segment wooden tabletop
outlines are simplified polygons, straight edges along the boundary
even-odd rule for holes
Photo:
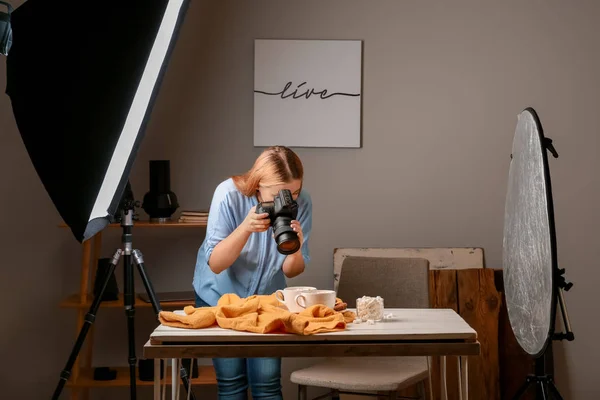
[[[386,309],[385,313],[392,313],[394,318],[383,320],[372,325],[365,322],[358,324],[348,324],[346,330],[312,335],[278,334],[259,334],[219,328],[191,329],[176,328],[160,325],[152,333],[144,348],[144,356],[148,358],[232,357],[282,357],[363,356],[444,355],[477,355],[480,350],[476,332],[452,309]]]

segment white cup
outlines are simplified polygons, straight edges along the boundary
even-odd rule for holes
[[[296,305],[302,309],[308,308],[314,305],[323,305],[329,308],[333,309],[335,305],[336,301],[336,292],[333,290],[316,290],[312,291],[307,291],[300,293],[295,296],[295,301]]]
[[[301,292],[305,292],[307,293],[318,289],[314,287],[300,286],[294,287],[288,287],[282,290],[276,290],[275,297],[288,308],[289,311],[295,313],[301,312],[304,309],[299,307],[295,301],[297,294]]]

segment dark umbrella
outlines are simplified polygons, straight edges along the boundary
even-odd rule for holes
[[[144,269],[141,253],[131,249],[131,233],[133,204],[126,191],[130,169],[142,140],[150,113],[187,6],[188,0],[128,0],[110,3],[101,3],[82,0],[64,0],[58,3],[47,0],[29,0],[13,12],[11,18],[13,41],[7,59],[7,93],[11,100],[16,123],[35,169],[56,208],[79,242],[89,239],[111,222],[120,208],[123,216],[124,274],[124,305],[129,310],[134,311],[134,287],[132,261],[134,257],[156,314],[160,307]],[[118,248],[95,297],[53,396],[58,399],[96,314],[105,289],[121,254]],[[134,312],[127,312],[131,399],[136,398]],[[182,369],[183,386],[189,387],[186,372]]]

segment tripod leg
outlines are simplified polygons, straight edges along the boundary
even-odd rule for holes
[[[548,394],[547,391],[546,382],[542,380],[540,380],[539,382],[538,380],[539,388],[539,392],[541,395],[541,399],[545,400],[549,400]]]
[[[525,383],[524,381],[524,383],[515,394],[513,398],[513,400],[517,400],[519,399],[525,394],[531,383],[530,377],[529,379],[528,377]]]
[[[157,316],[161,310],[160,304],[156,297],[154,289],[152,284],[145,270],[144,262],[142,253],[139,250],[135,249],[133,251],[133,256],[135,261],[144,286],[153,307],[154,311]]]
[[[551,380],[548,385],[550,393],[552,394],[555,400],[563,400],[563,398],[554,384],[553,380],[552,382]]]
[[[64,370],[61,373],[59,382],[52,397],[53,400],[58,400],[63,389],[70,376],[71,370],[78,356],[90,328],[94,322],[106,288],[122,253],[122,249],[117,249],[112,259],[101,285],[100,291],[94,299],[85,317],[83,325],[68,360]]]
[[[134,315],[135,317],[134,292],[134,276],[131,256],[126,250],[124,257],[124,284],[125,288],[124,293],[124,297],[125,311],[127,319],[128,341],[128,347],[129,355],[128,359],[130,372],[130,400],[136,400],[136,365]]]
[[[161,309],[160,304],[156,297],[156,295],[151,282],[146,272],[142,253],[135,248],[132,253],[144,285],[146,291],[153,307],[157,317]],[[180,374],[183,385],[186,392],[190,392],[190,398],[195,400],[196,399],[189,382],[189,379],[192,375],[193,362],[190,362],[190,373],[189,378],[187,371],[182,363],[180,370]]]

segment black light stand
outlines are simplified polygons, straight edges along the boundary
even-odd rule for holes
[[[128,196],[124,196],[120,209],[121,214],[120,223],[123,231],[122,238],[123,249],[117,249],[113,256],[101,285],[100,290],[94,299],[86,316],[82,327],[64,370],[61,372],[60,379],[52,398],[54,400],[58,400],[63,388],[70,376],[72,367],[77,358],[90,327],[94,322],[106,288],[111,277],[122,255],[124,263],[124,306],[127,319],[128,341],[128,359],[130,374],[130,400],[136,400],[136,359],[134,330],[135,300],[133,260],[135,262],[147,293],[157,318],[161,309],[160,304],[157,300],[152,284],[146,272],[142,253],[138,250],[132,248],[132,238],[133,216],[135,207],[139,207],[139,202]],[[186,369],[182,365],[180,374],[186,392],[191,390]],[[189,396],[195,400],[193,392]]]

